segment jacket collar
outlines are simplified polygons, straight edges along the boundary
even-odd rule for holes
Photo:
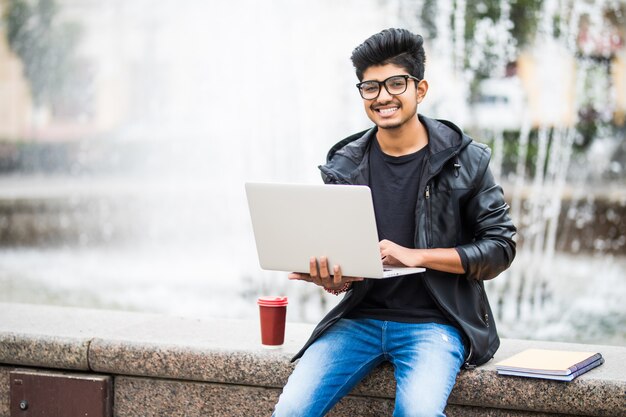
[[[328,153],[326,165],[320,166],[320,170],[326,175],[335,175],[342,182],[357,183],[361,184],[367,182],[364,173],[368,167],[368,162],[365,156],[369,151],[369,147],[377,132],[377,126],[367,130],[353,135],[337,143]],[[472,141],[454,123],[444,120],[438,120],[419,115],[417,115],[427,130],[429,138],[428,175],[429,177],[434,175],[442,169],[445,163],[457,154]]]
[[[446,120],[441,120],[431,119],[423,116],[419,116],[420,120],[425,126],[428,132],[429,138],[429,149],[428,172],[429,176],[434,175],[440,171],[446,162],[456,155],[472,141],[469,137],[464,134],[461,129],[451,122]]]

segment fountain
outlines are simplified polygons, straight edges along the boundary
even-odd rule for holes
[[[284,274],[259,270],[243,190],[245,180],[320,182],[316,168],[333,142],[370,125],[362,111],[349,58],[352,48],[383,27],[400,26],[425,34],[430,94],[420,111],[427,115],[453,120],[493,148],[492,170],[503,184],[519,231],[519,254],[511,269],[486,285],[503,336],[614,344],[626,343],[626,313],[620,299],[626,294],[624,159],[624,98],[618,95],[620,81],[608,70],[624,65],[624,1],[545,1],[538,5],[526,40],[516,32],[521,2],[407,1],[292,2],[239,0],[231,4],[197,1],[69,2],[59,1],[64,19],[79,21],[85,29],[79,53],[93,66],[94,112],[92,133],[68,144],[53,174],[34,163],[1,178],[0,207],[6,215],[2,225],[0,257],[0,300],[155,311],[180,315],[249,318],[257,315],[253,300],[261,293],[283,293],[291,298],[288,320],[314,322],[337,301],[306,284],[288,282]],[[585,121],[593,125],[593,136],[582,134]]]

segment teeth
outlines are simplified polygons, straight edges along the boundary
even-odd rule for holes
[[[390,114],[396,111],[398,109],[396,108],[389,108],[385,109],[379,109],[379,112],[383,114]]]

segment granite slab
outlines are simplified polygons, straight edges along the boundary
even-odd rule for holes
[[[118,328],[152,319],[158,316],[145,314],[51,306],[10,303],[0,303],[0,363],[74,370],[89,370],[88,355],[89,346],[93,337],[98,335],[102,337],[116,333]]]
[[[90,362],[95,371],[129,375],[214,382],[254,386],[283,387],[293,367],[288,361],[310,334],[312,326],[287,323],[286,346],[276,351],[267,351],[261,348],[258,341],[258,324],[253,322],[229,321],[191,321],[184,319],[164,318],[158,322],[148,322],[126,328],[113,338],[93,340],[90,351]],[[626,349],[620,347],[583,345],[564,343],[515,340],[505,339],[492,362],[473,370],[461,372],[450,398],[450,404],[468,405],[552,413],[565,413],[585,415],[626,415],[625,391],[626,385],[626,372],[619,366],[626,362]],[[496,362],[530,347],[570,350],[597,350],[605,356],[606,364],[587,373],[568,383],[498,376],[495,369]],[[387,363],[378,368],[353,390],[354,395],[394,399],[395,385],[392,367]],[[591,391],[594,395],[581,395]]]
[[[116,389],[115,400],[115,417],[158,417],[166,415],[170,417],[251,417],[270,416],[280,393],[280,389],[209,383],[191,382],[133,377],[116,377],[115,382]],[[393,415],[394,399],[369,396],[349,395],[341,400],[326,416],[331,417],[374,417],[389,416]],[[511,410],[493,409],[483,407],[465,406],[450,404],[446,409],[446,416],[454,417],[565,417],[565,414],[553,414]]]
[[[98,372],[164,378],[227,383],[273,387],[283,387],[293,368],[290,359],[312,330],[313,326],[296,323],[286,323],[285,345],[277,349],[268,350],[261,346],[259,324],[253,321],[233,320],[205,320],[162,317],[157,320],[149,321],[119,329],[115,335],[104,338],[94,338],[90,346],[89,361],[92,369]]]
[[[180,383],[207,383],[263,389],[281,389],[293,369],[290,359],[306,340],[314,325],[287,322],[285,345],[275,351],[261,348],[259,324],[255,321],[180,318],[163,315],[20,304],[0,303],[0,365],[14,365],[73,370],[88,370],[112,375],[164,380],[176,380]],[[626,416],[626,347],[585,345],[564,343],[504,339],[493,361],[473,370],[461,372],[449,400],[450,416],[457,407],[469,410],[490,409],[506,409],[511,416],[554,414],[609,416]],[[531,347],[554,349],[597,351],[603,353],[606,363],[568,383],[497,375],[495,364],[500,360]],[[385,364],[376,369],[353,390],[351,398],[374,399],[393,402],[395,387],[392,366]]]
[[[280,389],[195,382],[191,383],[178,381],[128,377],[118,377],[115,381],[116,390],[115,399],[115,417],[122,417],[221,417],[225,416],[234,417],[255,417],[270,416],[280,393]],[[394,401],[379,398],[347,396],[328,414],[328,417],[376,417],[392,415]]]

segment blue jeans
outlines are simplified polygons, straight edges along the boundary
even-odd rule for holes
[[[274,412],[273,417],[302,417],[323,416],[364,377],[380,363],[388,360],[395,367],[396,393],[394,417],[423,416],[444,416],[443,412],[461,366],[464,360],[464,347],[460,332],[452,326],[430,323],[403,323],[370,319],[341,319],[310,346],[299,361],[282,392]]]

